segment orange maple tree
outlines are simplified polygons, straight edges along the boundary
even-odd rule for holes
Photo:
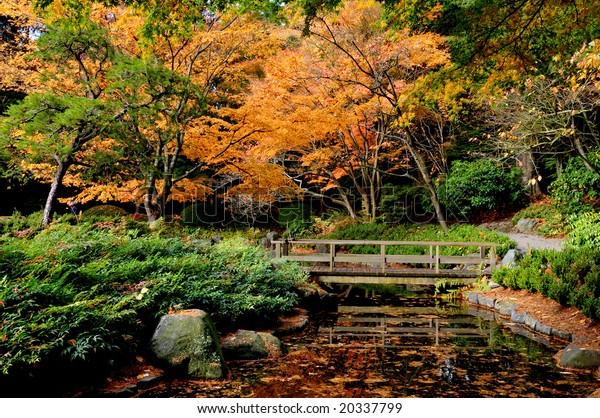
[[[247,115],[254,115],[253,122],[262,128],[260,139],[252,150],[256,158],[269,163],[282,165],[305,193],[318,196],[330,190],[336,192],[328,195],[336,203],[343,206],[353,218],[358,219],[357,206],[365,219],[371,221],[375,218],[383,177],[388,173],[414,165],[436,203],[435,187],[432,183],[426,150],[430,146],[417,142],[422,138],[412,132],[416,121],[424,121],[423,105],[411,99],[411,94],[421,77],[445,65],[449,61],[443,38],[433,34],[412,35],[405,31],[397,31],[384,23],[380,4],[372,0],[348,1],[338,13],[315,17],[308,38],[300,38],[300,30],[287,32],[287,47],[268,63],[265,78],[257,81],[247,105]],[[445,218],[437,204],[438,219],[445,227]],[[359,196],[358,206],[353,200],[353,195]]]

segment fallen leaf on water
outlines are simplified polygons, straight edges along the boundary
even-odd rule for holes
[[[361,379],[346,377],[337,377],[329,380],[331,381],[329,382],[336,383],[345,383],[356,382],[360,380]]]

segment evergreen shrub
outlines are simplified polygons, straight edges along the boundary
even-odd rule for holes
[[[450,212],[465,217],[484,211],[521,205],[525,199],[525,193],[521,183],[520,170],[516,169],[506,170],[487,158],[474,161],[455,161],[450,171],[445,179],[441,181],[437,188],[439,200]]]
[[[204,309],[211,315],[221,330],[270,322],[294,306],[297,297],[294,289],[306,279],[306,273],[295,264],[286,262],[274,263],[261,248],[242,239],[230,239],[213,246],[197,246],[181,237],[165,238],[149,235],[136,238],[123,229],[106,230],[87,223],[75,226],[55,223],[32,238],[0,237],[0,376],[1,383],[18,377],[31,376],[30,385],[48,367],[58,370],[86,371],[98,370],[130,355],[142,352],[159,317],[170,310],[193,308]]]
[[[493,274],[493,280],[505,286],[515,289],[526,289],[532,292],[539,292],[565,306],[573,306],[580,310],[589,317],[598,320],[600,316],[600,250],[588,248],[567,248],[561,251],[549,250],[533,250],[522,258],[518,267],[498,269]]]
[[[561,174],[550,186],[550,192],[556,203],[558,209],[566,215],[570,215],[579,213],[592,211],[600,207],[600,175],[596,172],[592,172],[585,167],[581,158],[571,158]],[[589,153],[591,164],[600,170],[600,161],[596,154],[600,155],[600,153]]]

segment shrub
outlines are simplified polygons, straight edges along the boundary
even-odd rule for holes
[[[491,210],[506,207],[512,207],[523,203],[525,196],[524,190],[521,184],[520,173],[518,169],[506,170],[488,159],[483,159],[471,162],[463,161],[457,161],[453,163],[452,167],[445,180],[441,181],[438,187],[438,196],[442,204],[451,212],[456,213],[464,217],[486,210]]]
[[[122,218],[128,216],[128,212],[122,208],[114,205],[98,205],[83,211],[81,219],[86,222],[92,223],[99,222],[104,222],[117,221]]]
[[[16,234],[16,233],[29,230],[36,231],[40,229],[43,215],[43,211],[38,211],[26,216],[21,215],[19,212],[14,212],[12,216],[0,219],[0,235],[5,234]]]
[[[305,279],[305,272],[295,264],[283,262],[274,264],[263,250],[241,239],[227,240],[216,246],[197,246],[180,237],[163,238],[152,235],[134,238],[125,231],[101,229],[89,224],[54,224],[31,239],[2,237],[0,255],[0,369],[11,377],[31,374],[34,378],[48,365],[74,370],[93,370],[144,348],[157,318],[171,309],[199,308],[209,312],[222,329],[237,328],[241,324],[256,325],[256,321],[271,321],[292,307],[296,301],[295,286]]]
[[[580,158],[571,158],[561,174],[550,186],[550,192],[557,204],[557,208],[562,212],[567,215],[590,211],[600,206],[600,175],[587,169]],[[600,162],[595,153],[589,153],[590,159],[590,163],[600,169]]]
[[[565,246],[577,248],[585,248],[592,249],[600,247],[600,212],[588,212],[578,215],[573,215],[569,220],[571,230],[565,243]]]
[[[187,225],[222,225],[227,221],[224,207],[220,205],[215,205],[207,201],[194,203],[184,209],[180,215],[183,223]]]
[[[568,248],[561,251],[547,250],[530,252],[522,259],[518,267],[510,269],[501,269],[494,271],[493,280],[503,285],[516,289],[526,289],[533,292],[537,291],[563,305],[570,305],[579,309],[586,315],[594,319],[600,319],[600,266],[600,250],[587,248]]]

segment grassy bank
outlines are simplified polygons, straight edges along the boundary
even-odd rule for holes
[[[97,369],[144,351],[159,316],[172,309],[200,308],[209,312],[221,330],[270,321],[293,306],[296,300],[295,287],[305,279],[304,271],[292,264],[284,263],[274,265],[262,249],[242,238],[226,239],[218,245],[212,246],[184,235],[168,237],[135,228],[128,228],[126,223],[82,224],[57,223],[40,233],[6,234],[0,238],[0,368],[3,376],[0,381],[5,383],[10,379],[40,376],[53,370],[80,371]]]

